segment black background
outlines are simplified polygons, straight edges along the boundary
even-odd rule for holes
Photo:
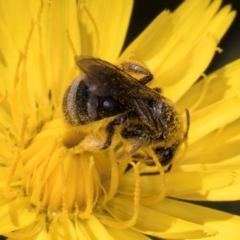
[[[172,11],[183,1],[177,0],[171,0],[167,1],[161,0],[135,0],[134,7],[129,29],[124,46],[126,47],[137,35],[143,31],[146,26],[164,9],[169,9]],[[209,67],[206,71],[206,74],[222,66],[227,63],[240,57],[240,0],[223,0],[223,5],[230,3],[239,13],[233,24],[225,36],[222,40],[219,45],[224,51],[220,54],[216,54],[215,58]],[[234,201],[232,202],[211,202],[203,203],[205,202],[200,202],[202,205],[221,210],[231,213],[235,214],[240,215],[240,201]],[[5,238],[0,236],[0,240],[5,239]]]

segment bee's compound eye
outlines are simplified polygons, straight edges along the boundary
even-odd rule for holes
[[[166,160],[172,159],[173,155],[173,152],[171,148],[166,148],[163,152],[163,159],[167,159]]]

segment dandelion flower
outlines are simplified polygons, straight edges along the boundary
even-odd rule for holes
[[[98,3],[92,0],[82,2],[70,0],[35,1],[22,0],[0,2],[1,53],[0,58],[0,189],[0,234],[12,239],[147,239],[151,236],[169,239],[195,239],[212,237],[208,239],[240,239],[239,229],[240,217],[188,203],[180,200],[223,201],[240,199],[240,167],[239,163],[240,115],[239,82],[240,60],[236,60],[210,75],[205,77],[204,72],[216,52],[218,43],[234,19],[235,13],[229,5],[221,7],[221,1],[199,0],[193,1],[187,0],[172,13],[164,10],[120,55],[131,13],[132,1],[102,1]],[[175,157],[171,171],[165,174],[142,175],[138,173],[149,168],[142,164],[134,164],[130,170],[125,172],[127,161],[117,162],[113,148],[103,151],[91,151],[88,144],[93,143],[91,136],[95,135],[100,140],[104,138],[103,128],[109,119],[79,127],[70,127],[63,121],[61,105],[64,92],[73,79],[80,74],[73,59],[77,55],[89,55],[115,63],[134,57],[146,65],[155,76],[149,87],[162,87],[164,96],[172,100],[180,110],[189,109],[191,116],[191,127],[189,133],[188,146],[182,146]],[[115,144],[120,140],[116,135]],[[195,83],[202,76],[202,80]]]

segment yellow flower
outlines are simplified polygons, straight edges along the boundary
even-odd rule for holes
[[[228,5],[220,9],[221,1],[199,0],[193,1],[187,0],[173,13],[163,11],[134,42],[120,55],[131,12],[132,2],[128,0],[116,1],[104,0],[98,3],[92,0],[80,1],[68,0],[36,1],[0,1],[0,29],[1,33],[0,56],[0,201],[0,234],[12,239],[150,239],[144,234],[169,239],[197,239],[211,236],[211,239],[240,239],[239,227],[240,217],[177,200],[190,200],[219,201],[240,199],[240,151],[238,146],[240,137],[240,107],[239,90],[240,60],[231,63],[210,75],[205,77],[204,72],[216,52],[218,43],[234,19],[235,13]],[[142,164],[133,164],[133,168],[126,172],[127,159],[117,163],[113,148],[103,151],[90,151],[90,147],[94,150],[92,135],[102,140],[105,126],[108,119],[81,127],[70,127],[63,123],[61,105],[64,92],[69,84],[79,73],[74,60],[75,55],[91,55],[113,63],[131,58],[135,58],[148,66],[155,78],[149,86],[153,87],[160,86],[165,96],[175,102],[179,110],[190,109],[191,123],[188,141],[176,154],[171,172],[164,174],[140,176],[139,172],[149,169]],[[195,83],[201,75],[203,80]]]

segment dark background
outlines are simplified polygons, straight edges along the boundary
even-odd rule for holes
[[[161,11],[165,9],[169,9],[172,11],[183,1],[177,0],[166,1],[162,0],[135,0],[134,7],[129,29],[125,43],[125,47],[152,21]],[[240,57],[240,0],[223,0],[223,4],[231,4],[234,9],[238,10],[239,13],[233,24],[225,36],[222,40],[219,45],[224,50],[221,54],[217,54],[209,67],[205,72],[208,73],[226,64],[227,63]],[[221,210],[231,213],[235,214],[240,215],[240,201],[235,201],[231,202],[214,202],[208,203],[201,202],[202,205]],[[0,240],[6,239],[0,236]]]

